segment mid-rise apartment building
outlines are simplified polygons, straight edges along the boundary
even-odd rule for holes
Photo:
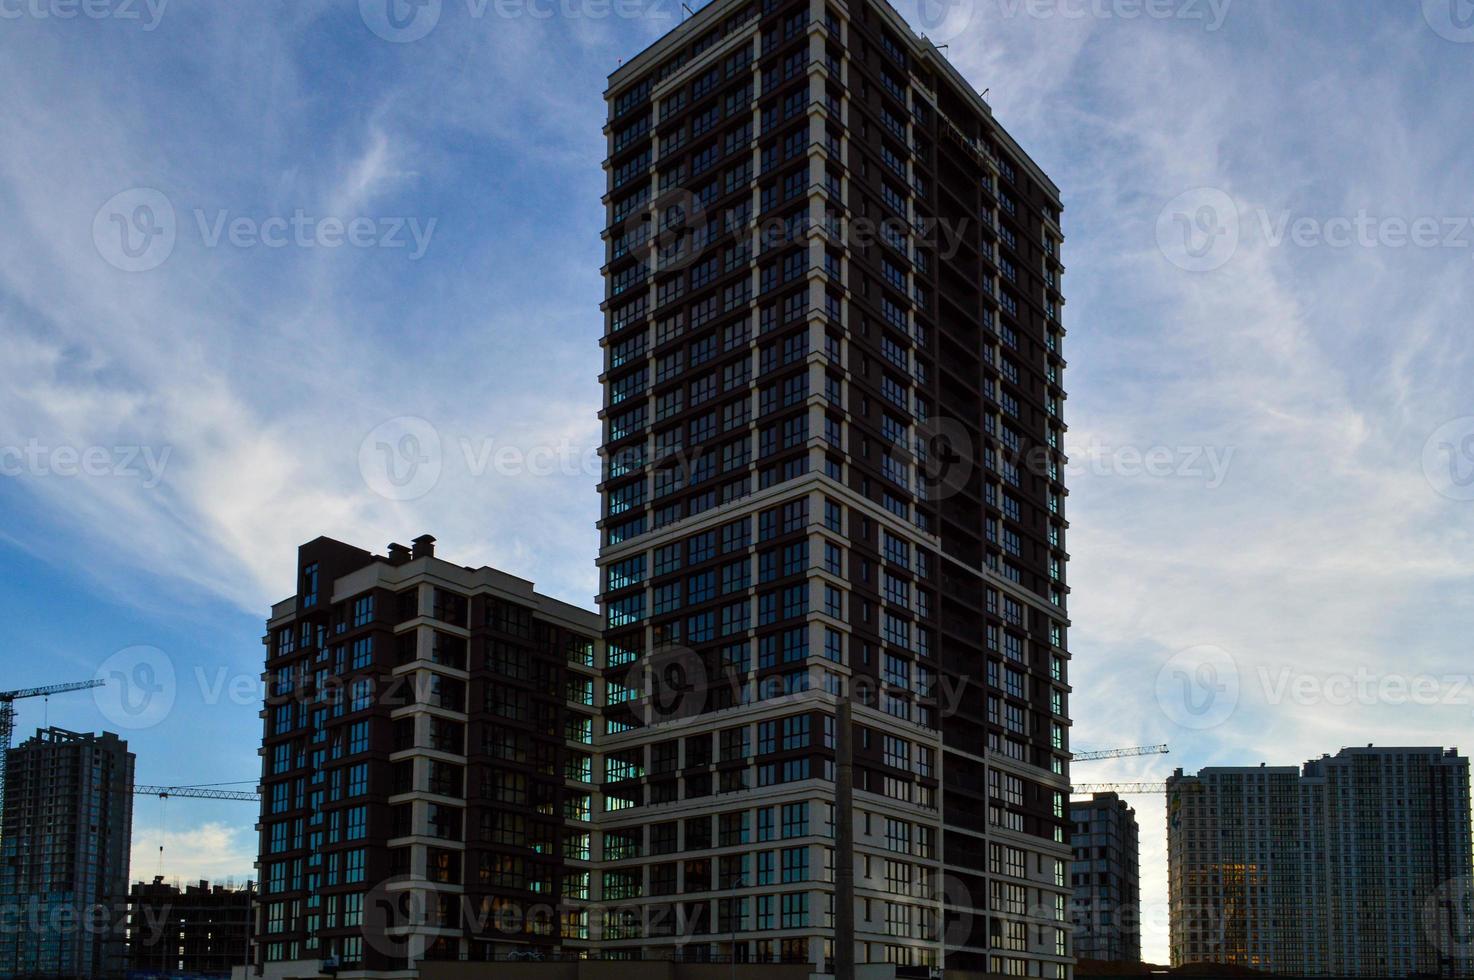
[[[234,888],[202,881],[179,887],[156,876],[151,883],[136,882],[131,889],[128,905],[128,975],[131,980],[147,980],[152,977],[229,975],[231,968],[248,962],[251,903],[255,893],[249,888]]]
[[[1059,190],[998,124],[977,88],[883,1],[714,0],[613,74],[608,87],[601,587],[607,649],[603,845],[596,896],[621,908],[601,913],[603,954],[807,963],[845,973],[854,961],[1064,978],[1069,968],[1068,705]]]
[[[1076,958],[1138,963],[1141,958],[1140,908],[1139,829],[1134,810],[1115,793],[1097,793],[1087,800],[1074,800],[1071,805],[1073,861],[1071,865],[1073,944]]]
[[[598,621],[593,614],[535,592],[531,583],[492,568],[463,566],[435,557],[434,539],[425,534],[408,547],[393,543],[383,556],[323,537],[299,548],[296,593],[274,605],[266,632],[259,865],[260,893],[252,954],[260,976],[316,976],[320,971],[413,977],[420,961],[504,959],[516,955],[544,955],[585,938],[590,879]]]
[[[1172,965],[1205,962],[1228,963],[1299,976],[1372,977],[1469,976],[1467,897],[1471,871],[1469,761],[1452,748],[1366,747],[1345,749],[1297,767],[1212,767],[1191,776],[1179,769],[1169,781],[1168,846]]]
[[[118,735],[81,733],[50,726],[9,751],[6,773],[3,841],[0,845],[0,906],[6,910],[5,928],[0,929],[0,977],[99,978],[120,975],[126,966],[126,907],[129,885],[134,756]]]

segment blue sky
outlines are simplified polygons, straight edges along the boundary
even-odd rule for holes
[[[374,548],[431,531],[448,558],[503,567],[584,605],[594,593],[594,534],[603,85],[608,72],[674,24],[675,1],[525,5],[445,0],[397,35],[375,2],[97,4],[76,18],[63,0],[0,3],[0,84],[9,95],[0,141],[0,485],[4,688],[74,679],[142,660],[173,671],[170,709],[126,732],[143,782],[212,782],[253,777],[259,726],[252,703],[218,687],[259,670],[261,620],[290,588],[295,545],[322,533]],[[945,11],[902,9],[929,29],[1064,193],[1065,209],[1076,748],[1170,741],[1173,756],[1078,767],[1075,779],[1161,778],[1175,765],[1295,763],[1350,743],[1468,744],[1473,432],[1468,104],[1474,48],[1461,0],[1420,3],[1076,0],[964,0]],[[141,800],[135,825],[135,878],[162,870],[170,876],[248,876],[254,844],[248,805]],[[121,728],[119,706],[84,693],[21,703],[20,727]],[[1162,803],[1139,796],[1147,904],[1165,899]],[[424,461],[410,482],[386,480],[379,443]],[[1164,958],[1165,914],[1148,910],[1147,955]]]

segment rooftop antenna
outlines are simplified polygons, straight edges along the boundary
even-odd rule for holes
[[[991,87],[983,89],[979,96],[985,100],[991,89]]]
[[[686,13],[694,17],[695,12],[689,5],[683,2],[682,6]]]

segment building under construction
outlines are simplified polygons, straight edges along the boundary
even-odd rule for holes
[[[0,931],[0,975],[7,977],[84,978],[120,975],[125,965],[125,930],[129,875],[134,757],[123,740],[110,732],[97,735],[48,727],[8,752],[0,861],[0,904],[10,919]]]
[[[135,883],[130,894],[128,908],[128,965],[130,980],[154,977],[197,976],[228,976],[232,967],[246,962],[252,891],[249,887],[238,889],[202,881],[180,888],[156,876],[151,883]]]

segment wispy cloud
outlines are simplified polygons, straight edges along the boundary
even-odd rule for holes
[[[159,590],[258,615],[284,591],[294,546],[322,532],[372,546],[428,530],[455,561],[498,563],[575,602],[593,595],[595,477],[584,464],[597,440],[604,76],[668,26],[667,21],[473,18],[457,3],[424,41],[391,45],[371,35],[347,3],[263,7],[177,6],[148,34],[99,23],[11,22],[0,45],[0,82],[12,96],[0,151],[0,272],[0,446],[167,448],[163,479],[26,472],[5,484],[30,522],[4,533],[38,555],[63,556],[82,584],[129,596],[163,623]],[[1439,495],[1423,472],[1424,445],[1440,424],[1467,414],[1474,336],[1467,328],[1472,247],[1303,246],[1274,238],[1280,220],[1468,215],[1466,107],[1447,93],[1468,83],[1474,50],[1436,35],[1413,5],[1382,9],[1235,1],[1215,30],[1190,20],[1096,16],[1035,16],[1028,4],[982,0],[947,52],[1065,192],[1068,418],[1078,463],[1069,498],[1076,745],[1171,741],[1173,756],[1081,766],[1077,779],[1158,778],[1174,765],[1301,761],[1350,742],[1456,742],[1471,706],[1271,704],[1259,671],[1292,668],[1322,680],[1359,668],[1411,676],[1466,672],[1474,504]],[[195,212],[263,222],[300,210],[316,216],[436,219],[428,249],[413,262],[404,249],[209,245]],[[1240,680],[1236,710],[1212,730],[1183,728],[1155,701],[1156,677],[1174,654],[1207,643],[1230,652]],[[174,208],[176,240],[166,261],[148,272],[120,272],[93,238],[98,208],[129,188],[156,188]],[[1209,272],[1184,271],[1157,237],[1164,205],[1200,187],[1226,195],[1239,225],[1231,256]],[[427,419],[438,442],[439,480],[423,495],[400,501],[375,492],[359,448],[384,422]],[[249,872],[250,836],[196,827],[177,846],[201,855],[184,877]],[[1140,797],[1146,898],[1165,900],[1161,800]],[[1185,465],[1156,477],[1123,461],[1157,447],[1227,459],[1216,483]],[[572,464],[489,463],[501,449],[562,453]],[[255,655],[248,645],[187,655],[229,663]],[[1165,958],[1161,929],[1147,953]]]

